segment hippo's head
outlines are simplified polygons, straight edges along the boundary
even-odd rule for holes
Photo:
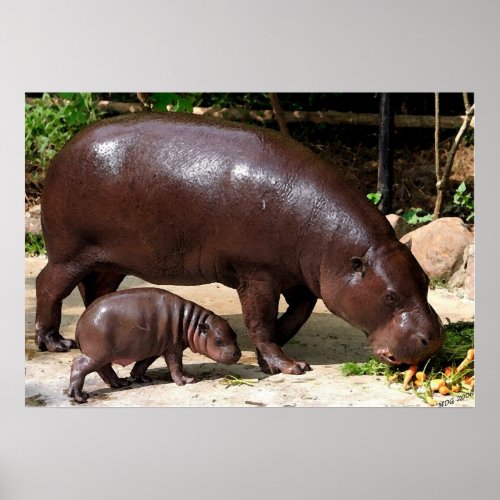
[[[212,314],[205,319],[204,322],[198,324],[197,331],[198,335],[195,335],[194,340],[197,351],[209,357],[218,363],[229,364],[235,363],[241,358],[241,351],[237,343],[237,338],[236,334],[225,319]]]
[[[441,321],[427,300],[428,278],[408,248],[397,241],[370,247],[364,255],[353,255],[325,254],[321,266],[321,296],[329,310],[365,332],[376,357],[387,364],[417,364],[433,355],[441,346],[443,341],[443,330]],[[345,259],[341,264],[338,259]]]

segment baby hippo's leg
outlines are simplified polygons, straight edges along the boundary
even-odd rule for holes
[[[140,383],[147,383],[152,382],[152,378],[145,374],[150,365],[159,357],[153,356],[136,362],[131,372],[131,376],[135,382]]]
[[[128,386],[132,383],[125,378],[119,378],[115,371],[113,369],[110,363],[97,370],[97,372],[107,385],[108,384],[111,388],[119,388]]]
[[[175,350],[166,353],[164,357],[171,374],[173,380],[177,385],[181,386],[187,384],[194,383],[198,381],[195,377],[190,377],[185,374],[183,370],[182,357],[182,350],[175,349]]]
[[[96,371],[97,367],[94,361],[84,354],[73,360],[71,370],[69,392],[69,396],[74,398],[77,403],[83,403],[87,402],[88,397],[87,393],[82,392],[85,378],[90,372]]]

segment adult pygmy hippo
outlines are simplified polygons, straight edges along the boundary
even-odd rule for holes
[[[82,392],[85,377],[95,370],[109,386],[115,388],[129,385],[129,380],[119,378],[110,363],[117,363],[125,366],[137,360],[130,375],[138,382],[146,382],[152,380],[144,374],[148,367],[160,356],[164,356],[174,382],[178,385],[195,382],[196,378],[185,376],[182,364],[182,353],[186,347],[205,355],[217,362],[228,364],[237,362],[240,358],[241,352],[236,342],[236,335],[226,320],[196,304],[169,292],[155,288],[137,288],[108,294],[94,301],[84,312],[77,324],[76,331],[76,339],[83,354],[73,361],[71,370],[69,394],[79,403],[87,402],[88,394]]]
[[[125,275],[131,274],[155,284],[197,285],[216,281],[237,289],[247,327],[263,371],[302,374],[309,366],[286,355],[281,348],[308,319],[318,298],[322,298],[329,310],[365,332],[376,356],[390,364],[417,363],[435,353],[442,344],[442,328],[438,317],[427,301],[428,279],[413,256],[397,239],[388,221],[329,164],[295,141],[279,132],[174,113],[124,116],[98,122],[77,134],[58,154],[48,171],[42,199],[42,221],[49,262],[37,278],[36,344],[42,349],[65,351],[73,344],[59,335],[61,301],[78,285],[86,305],[101,295],[116,290]],[[290,308],[277,320],[279,294],[286,298]]]

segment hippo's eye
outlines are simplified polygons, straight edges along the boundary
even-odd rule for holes
[[[391,291],[390,291],[386,294],[385,298],[386,302],[391,305],[396,305],[397,301],[397,297],[395,293]]]
[[[215,340],[215,345],[221,347],[219,346],[223,346],[223,341],[218,336]]]

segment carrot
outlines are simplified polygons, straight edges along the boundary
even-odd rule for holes
[[[475,349],[469,349],[466,357],[458,367],[456,371],[458,373],[464,369],[473,359],[474,361],[475,353]]]
[[[418,367],[417,365],[411,365],[408,370],[407,369],[404,373],[403,390],[406,390],[411,380],[417,371]]]
[[[413,384],[418,387],[421,387],[423,385],[423,381],[422,380],[418,380],[418,379],[414,381],[413,380]]]
[[[430,381],[430,387],[431,391],[435,392],[439,390],[441,387],[446,385],[444,380],[442,379],[435,379]]]
[[[415,377],[417,380],[422,382],[427,378],[424,372],[420,371],[415,374]]]
[[[443,395],[445,395],[449,393],[450,391],[446,385],[439,387],[439,393]]]
[[[452,392],[456,393],[460,391],[460,386],[458,385],[453,385],[451,389],[451,393]]]
[[[444,371],[444,375],[448,378],[453,374],[453,370],[452,367],[446,367]]]

